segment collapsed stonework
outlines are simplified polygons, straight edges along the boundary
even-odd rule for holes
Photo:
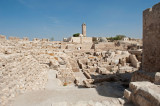
[[[57,71],[56,77],[61,81],[60,85],[65,86],[74,85],[78,87],[85,87],[90,88],[98,86],[106,81],[111,82],[115,82],[125,87],[128,86],[130,79],[131,73],[139,69],[141,65],[136,65],[141,63],[140,59],[137,58],[141,56],[141,54],[136,54],[136,52],[129,52],[118,46],[116,47],[114,43],[112,43],[112,50],[109,46],[105,46],[101,49],[93,46],[98,44],[90,43],[79,43],[55,41],[50,41],[47,39],[38,39],[36,38],[32,41],[30,41],[26,38],[20,39],[16,37],[11,37],[8,41],[5,36],[1,35],[0,38],[0,83],[0,101],[1,105],[7,105],[13,101],[14,101],[14,98],[21,94],[29,91],[42,90],[46,90],[46,84],[48,80],[47,74],[49,69]],[[101,46],[106,45],[107,41],[106,43],[100,43]],[[133,56],[133,58],[130,57]]]
[[[102,38],[102,42],[93,42],[93,37],[86,37],[86,26],[81,26],[84,30],[82,31],[85,37],[72,37],[67,39],[66,38],[67,42],[59,41],[49,41],[49,39],[41,39],[35,38],[31,41],[26,37],[22,39],[15,37],[11,37],[7,40],[4,35],[0,35],[0,101],[0,105],[4,106],[8,105],[12,105],[14,98],[24,93],[35,91],[46,92],[49,80],[48,73],[52,77],[49,72],[55,71],[55,77],[59,82],[59,86],[63,88],[60,89],[62,90],[66,89],[64,87],[68,86],[67,90],[71,86],[78,88],[87,88],[92,90],[95,88],[100,96],[104,96],[103,93],[108,92],[101,89],[109,86],[108,91],[112,92],[112,88],[116,88],[116,93],[111,94],[107,95],[107,101],[110,96],[112,98],[111,103],[107,102],[108,103],[100,103],[101,98],[90,104],[93,104],[98,101],[96,104],[100,105],[104,104],[116,106],[122,106],[128,103],[140,106],[160,106],[160,68],[159,64],[160,42],[159,44],[160,36],[160,3],[152,7],[152,9],[148,9],[143,12],[143,52],[142,49],[142,41],[138,39],[131,39],[125,38],[121,41],[111,42],[106,41]],[[124,98],[122,97],[124,90]],[[57,93],[59,91],[56,89]],[[102,90],[104,92],[99,92]],[[112,99],[115,97],[117,99]],[[87,105],[90,103],[86,103]]]

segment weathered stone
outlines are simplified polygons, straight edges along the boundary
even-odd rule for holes
[[[89,73],[85,72],[84,71],[84,76],[85,74],[86,78],[91,79],[92,78]]]
[[[0,35],[0,40],[6,40],[6,36],[2,35]]]
[[[125,89],[124,93],[124,97],[128,100],[130,101],[131,99],[131,91],[130,91],[126,89]]]
[[[79,72],[79,67],[77,61],[72,59],[69,59],[69,62],[72,68],[73,72]]]
[[[159,14],[160,8],[160,3],[157,4],[152,7],[153,8],[147,9],[144,11],[143,12],[143,57],[142,66],[144,67],[142,67],[144,71],[151,72],[160,72],[160,55],[159,57],[160,51],[160,30],[159,32],[160,26],[160,12]]]
[[[153,82],[160,85],[160,72],[156,72],[155,77],[155,81]]]
[[[146,81],[155,82],[155,72],[149,72],[141,71],[137,71],[133,73],[131,81],[133,82],[138,81]]]
[[[140,64],[135,55],[131,55],[129,56],[132,66],[134,66],[135,68],[139,68],[140,66]]]
[[[144,81],[142,82],[131,82],[130,85],[131,94],[129,93],[131,95],[131,99],[130,96],[126,95],[125,97],[130,100],[136,105],[145,106],[143,105],[148,106],[159,106],[160,104],[160,94],[159,96],[160,90],[159,91],[160,87],[154,84],[149,82],[144,82]],[[125,93],[127,94],[126,90]]]

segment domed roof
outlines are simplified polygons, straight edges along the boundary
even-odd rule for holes
[[[107,39],[104,37],[99,37],[99,42],[107,42]]]

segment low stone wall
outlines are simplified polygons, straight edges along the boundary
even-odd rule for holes
[[[131,81],[133,82],[138,81],[148,81],[153,83],[160,84],[160,72],[149,72],[141,71],[137,71],[133,73]]]
[[[81,37],[81,43],[93,43],[92,38],[93,37]]]
[[[18,41],[21,39],[17,37],[9,37],[9,40]]]
[[[78,43],[93,43],[92,38],[93,37],[69,37],[71,38],[67,38],[63,41],[65,42],[69,42]]]
[[[104,42],[106,43],[102,43],[94,44],[94,47],[95,51],[105,51],[110,50],[123,49],[119,46],[115,46],[115,43],[113,42]]]
[[[0,40],[6,40],[6,36],[2,35],[0,35]]]

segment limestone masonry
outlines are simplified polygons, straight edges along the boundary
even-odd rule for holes
[[[129,51],[124,47],[113,42],[104,42],[96,44],[92,43],[85,42],[81,43],[68,42],[54,41],[50,41],[47,39],[39,39],[35,38],[33,41],[29,41],[26,37],[22,39],[15,37],[9,37],[9,41],[4,35],[0,35],[0,81],[1,81],[0,85],[1,91],[0,90],[1,106],[6,105],[13,102],[14,98],[23,93],[30,91],[41,90],[45,90],[48,79],[47,74],[50,69],[58,71],[57,72],[56,76],[61,82],[60,86],[73,84],[76,86],[81,86],[85,87],[90,88],[94,87],[96,83],[99,83],[112,80],[116,82],[122,79],[125,80],[120,82],[120,84],[124,84],[129,83],[130,79],[120,75],[123,73],[125,74],[135,71],[140,68],[141,60],[139,57],[141,57],[142,53],[136,54],[136,53],[137,49],[130,49]],[[84,38],[84,42],[86,37],[79,37]]]
[[[84,22],[82,25],[82,34],[85,38],[86,36],[86,24]]]
[[[143,48],[143,52],[144,50],[143,57],[143,70],[149,72],[160,72],[160,63],[159,65],[160,57],[160,41],[159,43],[160,39],[160,17],[159,19],[160,15],[160,4],[157,4],[155,5],[151,8],[148,9],[143,12],[143,45],[144,43]]]
[[[160,41],[159,43],[160,37],[160,3],[155,5],[152,8],[148,9],[143,12],[143,51],[142,66],[142,70],[138,71],[133,73],[132,77],[131,82],[129,85],[129,89],[126,89],[124,92],[124,96],[127,100],[132,101],[135,105],[142,106],[160,106],[160,64],[159,65],[160,59]]]
[[[160,106],[160,41],[160,3],[154,6],[150,9],[145,10],[143,13],[143,43],[141,39],[131,39],[126,37],[121,40],[115,41],[108,41],[103,37],[95,38],[97,37],[86,37],[86,24],[82,24],[82,32],[83,36],[66,38],[62,41],[51,41],[48,39],[41,39],[35,38],[31,41],[26,37],[22,38],[14,37],[10,37],[7,39],[5,35],[0,35],[0,106],[72,106],[142,106]]]

